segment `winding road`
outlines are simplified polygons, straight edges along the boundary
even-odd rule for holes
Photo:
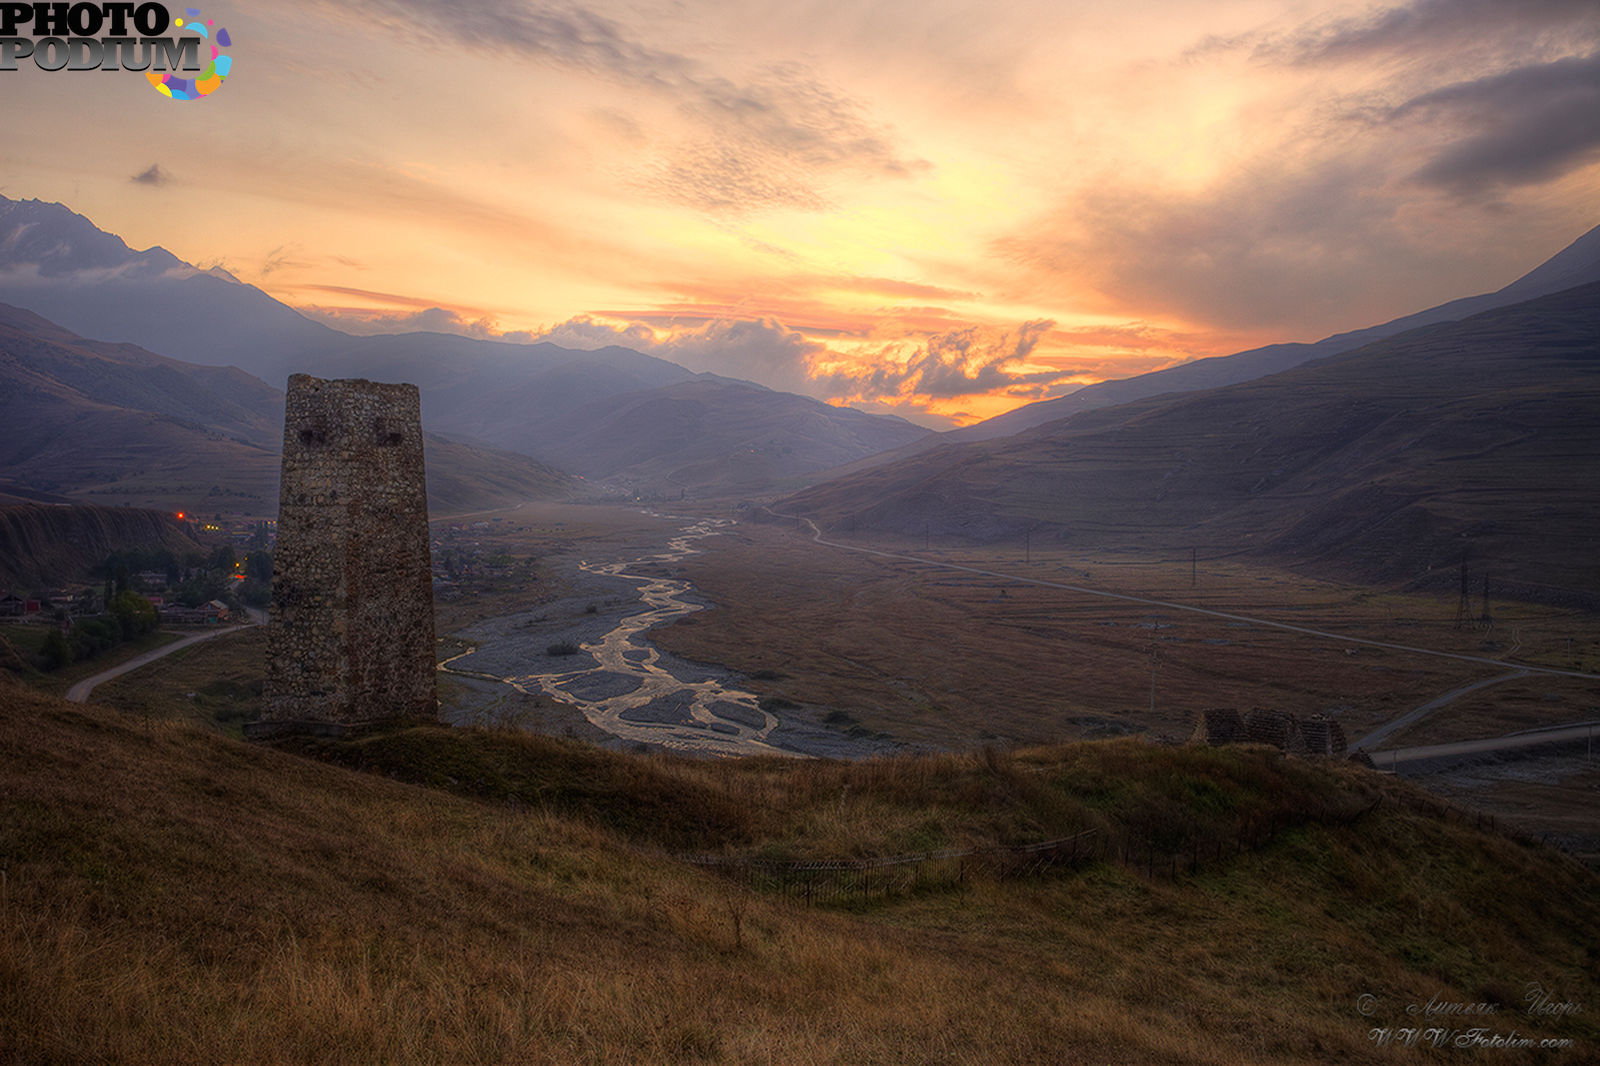
[[[1528,669],[1518,668],[1510,673],[1472,683],[1450,691],[1390,722],[1356,741],[1351,747],[1371,750],[1397,731],[1411,725],[1458,698],[1480,689],[1530,675]]]
[[[86,703],[91,692],[97,685],[128,673],[191,645],[249,627],[245,626],[230,626],[211,629],[188,635],[174,642],[141,654],[118,665],[79,681],[70,687],[65,698],[71,702]]]
[[[1493,738],[1395,749],[1371,754],[1377,768],[1392,770],[1409,766],[1414,769],[1421,764],[1503,752],[1534,749],[1557,744],[1568,744],[1576,747],[1578,741],[1586,741],[1586,758],[1593,758],[1595,737],[1600,723],[1591,722],[1531,730]]]

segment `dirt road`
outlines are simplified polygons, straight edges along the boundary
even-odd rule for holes
[[[1600,724],[1592,722],[1527,731],[1495,738],[1389,750],[1371,754],[1377,768],[1386,770],[1399,769],[1404,773],[1410,765],[1434,761],[1521,750],[1552,744],[1586,741],[1591,755],[1596,734],[1600,734]]]
[[[1355,741],[1352,747],[1359,747],[1371,751],[1395,732],[1416,722],[1458,698],[1486,687],[1528,676],[1528,670],[1520,668],[1510,673],[1472,683],[1450,691],[1394,720]]]
[[[132,671],[198,642],[214,638],[247,627],[239,626],[229,626],[207,630],[187,636],[177,641],[137,656],[118,665],[75,683],[67,692],[66,699],[71,702],[86,702],[91,691],[98,685]]]

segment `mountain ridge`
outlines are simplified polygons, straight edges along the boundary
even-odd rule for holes
[[[278,386],[292,373],[409,381],[421,388],[424,428],[473,444],[521,453],[548,464],[563,465],[573,457],[564,429],[573,410],[588,407],[593,417],[611,418],[613,432],[632,438],[636,452],[647,453],[654,426],[610,417],[623,398],[695,380],[718,390],[731,422],[749,422],[753,410],[785,409],[782,422],[807,425],[809,432],[778,442],[789,449],[784,475],[803,478],[868,454],[870,440],[894,447],[932,433],[901,419],[833,408],[819,411],[818,401],[715,375],[699,375],[666,360],[615,345],[590,351],[432,333],[349,335],[312,321],[251,286],[199,271],[159,248],[137,252],[62,205],[0,199],[0,299],[30,309],[78,335],[128,342],[193,364],[232,365]],[[610,471],[612,494],[674,495],[684,487],[661,479],[686,466],[729,471],[730,482],[695,476],[696,493],[714,495],[768,488],[749,479],[754,469],[739,463],[748,443],[742,431],[724,434],[720,419],[704,417],[682,457],[649,455],[648,469]],[[880,419],[873,433],[862,433],[862,418]]]
[[[1310,361],[1350,351],[1386,337],[1431,324],[1455,320],[1600,280],[1600,228],[1598,224],[1546,261],[1494,292],[1456,299],[1376,325],[1334,334],[1312,343],[1284,342],[1223,356],[1200,359],[1129,378],[1096,383],[1059,398],[1029,404],[980,423],[947,432],[946,439],[959,442],[1005,436],[1095,407],[1114,405],[1150,396],[1235,384],[1286,370]]]
[[[1091,410],[1007,437],[940,447],[813,486],[778,505],[833,530],[998,540],[1035,531],[1086,552],[1123,546],[1262,554],[1385,583],[1449,582],[1465,550],[1490,559],[1501,577],[1540,597],[1539,587],[1600,605],[1592,515],[1600,512],[1600,447],[1592,428],[1600,418],[1600,282],[1449,322],[1425,326],[1264,378],[1214,389],[1158,396]]]
[[[204,504],[261,516],[276,512],[285,394],[236,368],[195,366],[124,343],[115,344],[82,339],[34,313],[0,303],[0,420],[9,430],[0,440],[0,478],[31,491],[62,494],[78,500],[188,509]],[[439,511],[572,495],[575,486],[568,477],[532,459],[425,432],[430,505]]]

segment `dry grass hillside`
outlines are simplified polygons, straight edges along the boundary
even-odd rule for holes
[[[1413,806],[1418,794],[1398,782],[1351,768],[1284,759],[1263,750],[1162,749],[1130,742],[860,762],[710,762],[604,753],[571,741],[407,726],[316,749],[323,759],[229,742],[203,727],[66,704],[0,681],[0,1063],[944,1062],[1273,1063],[1476,1061],[1474,1052],[1403,1047],[1409,1005],[1499,1003],[1497,1014],[1430,1017],[1429,1025],[1492,1037],[1563,1041],[1557,1050],[1496,1050],[1494,1062],[1591,1063],[1600,1044],[1600,881],[1561,856]],[[1231,836],[1245,845],[1173,876],[1150,877],[1114,857],[1031,875],[988,873],[850,906],[806,907],[680,861],[681,851],[767,856],[878,855],[914,848],[1036,840],[1085,827],[1180,854],[1190,839]],[[1533,985],[1578,1010],[1529,1015],[1523,998]]]

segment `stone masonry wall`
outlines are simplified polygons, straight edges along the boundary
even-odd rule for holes
[[[1340,759],[1347,757],[1347,740],[1339,722],[1319,713],[1304,718],[1272,709],[1256,708],[1242,715],[1231,707],[1200,711],[1189,743],[1215,746],[1238,743],[1265,744],[1289,753]]]
[[[1196,728],[1190,740],[1191,743],[1216,746],[1241,742],[1243,730],[1242,718],[1236,710],[1229,708],[1216,708],[1203,711],[1197,718]]]
[[[259,733],[293,725],[352,725],[401,716],[437,717],[430,553],[419,392],[415,385],[320,379],[299,373],[289,378],[264,711]]]

